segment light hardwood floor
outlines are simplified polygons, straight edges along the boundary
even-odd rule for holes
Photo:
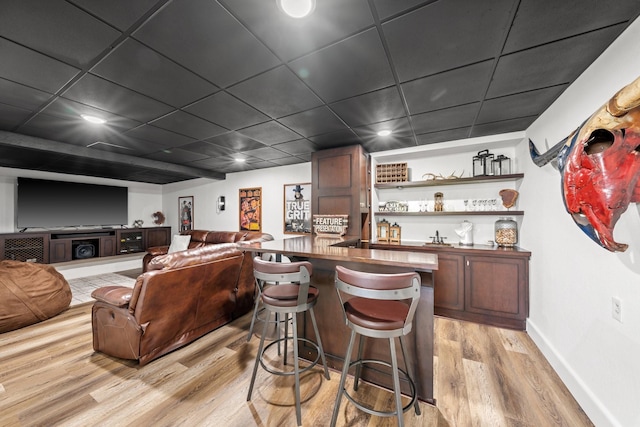
[[[258,341],[256,336],[247,344],[246,337],[250,316],[246,315],[187,346],[142,367],[133,362],[111,358],[92,351],[90,303],[73,307],[52,319],[16,331],[0,334],[0,426],[120,426],[295,426],[295,415],[292,378],[271,376],[260,368],[252,401],[245,400]],[[435,394],[437,401],[435,406],[421,403],[422,415],[417,417],[413,411],[405,413],[406,426],[588,426],[592,425],[526,334],[441,318],[436,318]],[[304,425],[325,427],[329,423],[340,374],[332,371],[330,381],[324,380],[317,366],[302,378],[302,413]],[[395,420],[362,414],[343,398],[338,426],[380,426],[395,425]],[[370,401],[382,406],[391,404],[391,393],[369,385],[359,391]]]

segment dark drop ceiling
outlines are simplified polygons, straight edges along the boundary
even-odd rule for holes
[[[284,15],[273,0],[0,0],[0,166],[163,184],[201,177],[223,179],[227,173],[309,162],[314,151],[360,143],[369,153],[460,139],[525,130],[640,14],[639,0],[319,0],[312,16],[297,20]],[[107,119],[104,125],[92,125],[79,118],[84,113]],[[376,136],[382,128],[394,131],[389,137]]]

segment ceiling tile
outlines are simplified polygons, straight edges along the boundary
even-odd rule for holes
[[[35,88],[50,93],[55,93],[74,77],[80,70],[28,49],[4,39],[0,38],[0,70],[0,74],[3,78]]]
[[[412,8],[427,4],[432,3],[439,0],[396,0],[392,1],[384,0],[374,0],[375,7],[378,13],[379,17],[383,20],[391,16],[405,11]]]
[[[481,100],[489,83],[492,69],[492,61],[487,61],[482,63],[476,64],[402,84],[402,89],[406,99],[410,113],[415,114]]]
[[[571,82],[581,74],[583,70],[597,58],[601,53],[615,38],[621,30],[622,26],[617,25],[605,29],[562,40],[501,57],[498,62],[487,96],[492,98],[524,91],[542,88]]]
[[[373,19],[366,0],[324,0],[318,1],[312,15],[306,18],[296,19],[289,17],[280,10],[275,1],[255,0],[226,0],[225,4],[241,21],[284,61],[288,61],[334,42],[374,24]]]
[[[171,149],[164,149],[160,151],[146,155],[145,157],[150,159],[172,163],[187,163],[202,159],[208,156],[200,154],[192,151],[184,150],[180,148],[173,148]]]
[[[442,130],[458,128],[472,125],[479,109],[481,103],[468,104],[411,116],[411,121],[416,134],[429,133]]]
[[[275,121],[271,121],[239,130],[238,132],[250,138],[268,145],[299,139],[300,135],[287,128],[281,124]]]
[[[73,120],[79,123],[87,123],[81,117],[82,114],[92,115],[103,119],[107,121],[106,126],[116,129],[120,131],[125,131],[140,125],[140,122],[116,115],[106,111],[102,110],[64,98],[58,98],[41,111],[45,114]]]
[[[398,149],[415,147],[416,143],[414,137],[396,137],[392,136],[387,138],[375,137],[371,137],[363,138],[362,146],[367,152],[372,153],[382,151]]]
[[[115,49],[95,67],[90,71],[94,74],[125,87],[175,107],[182,107],[218,90],[216,86],[196,75],[136,41],[129,39]]]
[[[401,82],[417,78],[493,58],[498,54],[502,46],[505,31],[509,28],[511,9],[515,7],[513,0],[486,0],[480,1],[450,0],[436,2],[383,24],[383,31],[388,43],[391,56]]]
[[[471,127],[462,127],[464,128],[452,129],[441,131],[428,133],[417,135],[416,139],[419,145],[424,145],[448,141],[453,141],[468,138]]]
[[[361,143],[361,139],[350,129],[323,134],[309,138],[314,145],[320,150],[322,149],[331,148],[348,145],[353,145]]]
[[[525,117],[483,124],[474,125],[469,137],[474,137],[497,134],[513,132],[526,130],[538,116],[532,116],[530,117]]]
[[[245,151],[241,153],[258,159],[265,160],[281,159],[287,155],[287,154],[277,149],[270,147],[266,147],[257,149]]]
[[[134,33],[134,37],[190,69],[220,87],[225,87],[278,65],[280,61],[232,16],[216,2],[209,0],[192,0],[187,2],[179,1],[170,3]]]
[[[273,118],[278,118],[322,105],[322,101],[290,70],[285,65],[251,78],[230,88],[228,91]]]
[[[163,3],[156,0],[110,0],[105,2],[104,0],[70,0],[70,2],[91,13],[122,31],[128,28],[149,11],[157,3]]]
[[[31,0],[26,2],[16,1],[2,1],[2,12],[0,16],[0,36],[4,37],[25,46],[74,66],[81,67],[88,65],[96,56],[107,49],[111,44],[117,40],[121,33],[74,6],[62,0]]]
[[[388,88],[358,96],[334,103],[330,105],[331,109],[346,123],[351,127],[355,127],[384,121],[400,117],[406,114],[397,86],[393,86]]]
[[[157,127],[197,139],[206,139],[226,132],[227,130],[217,125],[182,111],[176,111],[149,123]]]
[[[395,83],[391,69],[379,36],[376,29],[371,29],[291,62],[290,66],[298,76],[302,78],[320,98],[327,102],[332,102],[380,89],[387,87]]]
[[[237,132],[230,132],[207,139],[207,142],[217,145],[226,149],[237,152],[266,147],[263,143],[257,141]]]
[[[17,127],[27,119],[32,113],[31,111],[16,107],[0,103],[0,129],[7,130],[12,130]]]
[[[327,107],[320,107],[306,111],[286,117],[280,119],[279,122],[302,135],[308,137],[331,132],[339,131],[347,129],[343,122]]]
[[[181,146],[180,148],[184,150],[190,151],[201,154],[211,157],[224,156],[228,156],[233,154],[235,150],[208,142],[204,141],[197,141],[192,143]]]
[[[490,122],[521,117],[538,115],[543,111],[550,106],[553,101],[566,89],[567,85],[560,85],[513,95],[485,100],[482,105],[479,116],[475,122],[480,124]]]
[[[263,114],[254,108],[225,92],[218,92],[184,109],[185,111],[232,130],[250,126],[262,122],[268,121],[269,117]]]
[[[272,147],[284,152],[292,155],[296,155],[315,152],[317,149],[315,145],[310,141],[306,139],[301,139],[273,145]]]
[[[87,74],[79,80],[64,93],[63,97],[110,112],[114,114],[134,119],[142,122],[146,122],[152,119],[165,114],[173,109],[169,106],[112,83],[93,75]]]
[[[638,14],[638,0],[618,0],[614,3],[600,0],[583,0],[563,1],[559,2],[555,0],[521,0],[517,13],[504,48],[504,53],[509,53],[584,33],[609,26],[613,23],[620,23],[635,18]],[[548,13],[551,9],[554,13]],[[569,19],[571,23],[567,25]]]
[[[183,135],[182,135],[163,129],[150,125],[143,125],[125,132],[125,135],[134,138],[145,140],[166,148],[172,147],[176,147],[192,143],[196,139]]]
[[[8,104],[30,110],[35,110],[42,106],[51,96],[51,95],[45,92],[7,80],[0,78],[0,103]]]

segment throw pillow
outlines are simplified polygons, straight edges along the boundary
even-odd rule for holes
[[[172,253],[188,249],[191,237],[190,235],[173,235],[172,241],[168,250],[168,253]]]

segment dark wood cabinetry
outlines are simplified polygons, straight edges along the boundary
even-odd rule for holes
[[[438,315],[496,326],[522,330],[525,330],[529,304],[528,273],[528,262],[531,252],[518,248],[502,248],[479,245],[472,248],[455,246],[426,247],[419,243],[403,245],[371,244],[370,248],[428,252],[438,253],[438,269],[433,272],[434,302],[434,313]]]
[[[361,237],[362,240],[368,241],[370,234],[370,225],[369,208],[370,204],[369,177],[369,155],[359,145],[319,151],[312,154],[312,214],[349,214],[349,225],[347,234]]]
[[[150,247],[170,244],[171,227],[153,227],[151,228],[79,230],[65,230],[42,233],[22,233],[0,234],[0,260],[5,259],[43,263],[57,263],[90,258],[105,257],[138,252],[144,252]]]

